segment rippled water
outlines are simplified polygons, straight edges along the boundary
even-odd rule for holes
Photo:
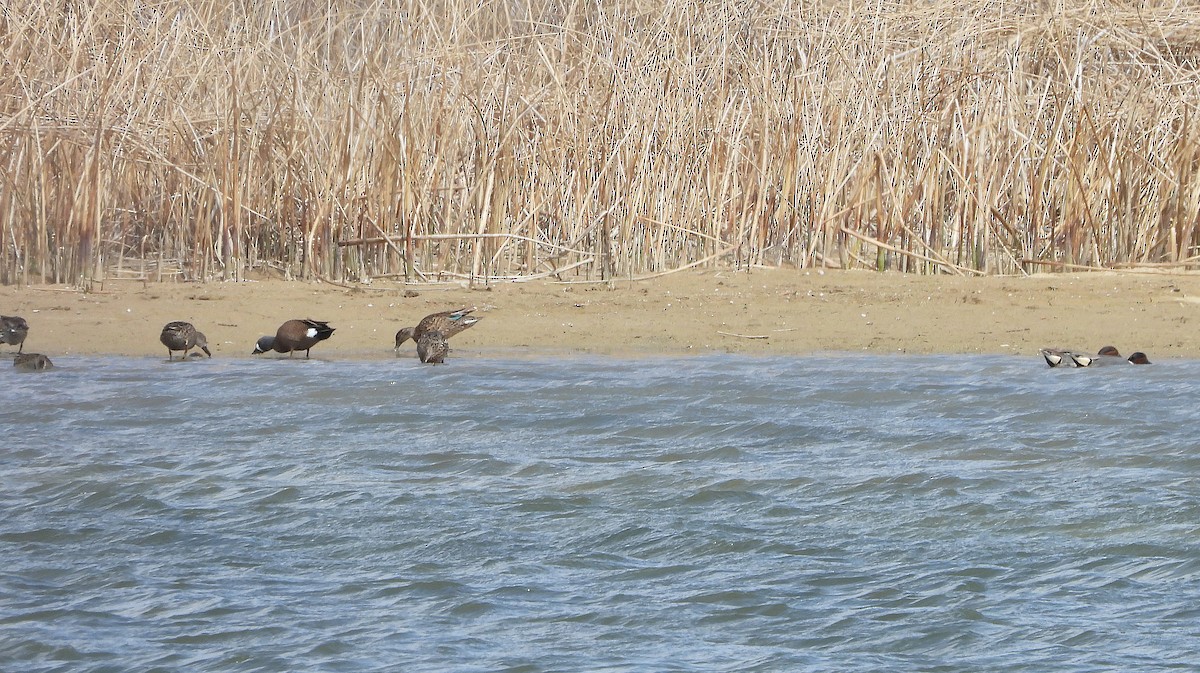
[[[443,367],[420,366],[416,361],[224,360],[168,364],[158,359],[62,359],[55,373],[0,373],[7,399],[0,416],[6,442],[0,456],[0,671],[800,671],[1191,671],[1200,659],[1200,464],[1195,438],[1200,362],[1086,370],[1048,370],[1036,355],[1022,358],[865,356],[515,360],[457,358]]]

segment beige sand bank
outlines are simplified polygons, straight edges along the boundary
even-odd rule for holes
[[[726,352],[796,355],[833,351],[888,353],[980,353],[1037,355],[1038,347],[1051,345],[1092,351],[1111,343],[1126,353],[1141,349],[1153,358],[1200,357],[1200,343],[1193,320],[1200,320],[1200,275],[1096,274],[969,278],[832,271],[763,270],[747,272],[721,271],[680,272],[651,281],[606,284],[503,283],[475,291],[458,284],[406,286],[387,282],[364,288],[273,280],[237,283],[173,283],[109,282],[91,292],[48,286],[0,287],[0,314],[24,316],[32,326],[25,350],[55,355],[98,354],[166,356],[157,336],[166,321],[187,319],[207,334],[215,357],[249,357],[255,340],[291,317],[309,317],[329,321],[337,330],[332,339],[313,348],[314,357],[390,357],[394,332],[433,311],[476,305],[483,322],[454,338],[454,360],[487,355],[549,356],[571,353],[636,355]]]

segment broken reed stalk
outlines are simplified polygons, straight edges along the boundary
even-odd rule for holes
[[[12,66],[0,72],[0,282],[84,282],[136,261],[173,260],[164,278],[239,279],[256,270],[341,281],[454,274],[480,280],[564,274],[583,281],[645,278],[703,265],[828,265],[924,273],[1022,273],[1029,269],[1106,269],[1189,262],[1200,248],[1200,139],[1193,110],[1200,102],[1200,35],[1186,6],[1159,1],[1103,8],[1082,0],[1015,12],[985,4],[966,14],[952,2],[812,6],[801,12],[782,0],[753,4],[615,0],[612,4],[446,0],[435,7],[411,0],[325,4],[168,0],[144,5],[98,0],[78,15],[34,0],[15,0],[0,18],[0,55]]]
[[[717,334],[725,336],[755,340],[764,340],[769,339],[769,335],[748,335],[721,331],[717,331]]]

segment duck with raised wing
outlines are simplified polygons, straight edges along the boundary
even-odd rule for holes
[[[29,326],[27,322],[24,318],[17,316],[0,316],[0,343],[19,346],[18,354],[23,352],[23,343],[28,334]]]
[[[1073,351],[1065,349],[1049,348],[1043,348],[1039,350],[1049,367],[1066,367],[1070,368],[1078,366],[1073,358],[1077,353]],[[1099,356],[1120,356],[1118,350],[1112,346],[1105,346],[1098,351]]]
[[[1145,353],[1141,352],[1136,352],[1127,358],[1124,358],[1119,355],[1107,354],[1102,353],[1096,356],[1089,356],[1077,354],[1071,354],[1071,357],[1076,367],[1083,367],[1104,366],[1122,364],[1147,365],[1151,363]]]
[[[423,333],[417,340],[417,351],[419,359],[423,363],[437,364],[444,363],[445,357],[449,351],[447,340],[441,332],[436,330],[431,330]]]
[[[182,359],[186,360],[190,349],[198,347],[211,358],[205,335],[197,330],[192,324],[184,321],[173,321],[165,325],[160,335],[160,341],[168,348],[169,360],[173,359],[173,351],[183,351]]]
[[[290,358],[293,352],[304,350],[307,359],[311,347],[317,343],[329,338],[335,330],[327,322],[308,319],[294,319],[286,322],[281,325],[274,336],[263,336],[257,342],[252,354],[259,354],[273,350],[282,353],[288,353]]]
[[[470,327],[483,318],[468,315],[474,311],[476,307],[472,307],[435,313],[426,316],[414,327],[406,327],[399,330],[395,336],[395,349],[399,349],[402,344],[410,338],[419,343],[420,337],[427,332],[436,331],[442,333],[442,338],[446,340]]]
[[[42,354],[34,353],[28,354],[20,354],[15,356],[13,364],[14,368],[19,371],[29,372],[49,370],[53,368],[53,364],[48,357]]]

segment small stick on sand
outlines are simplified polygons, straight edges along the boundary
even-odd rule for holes
[[[718,331],[717,333],[721,335],[740,338],[751,339],[769,339],[769,335],[747,335]]]

